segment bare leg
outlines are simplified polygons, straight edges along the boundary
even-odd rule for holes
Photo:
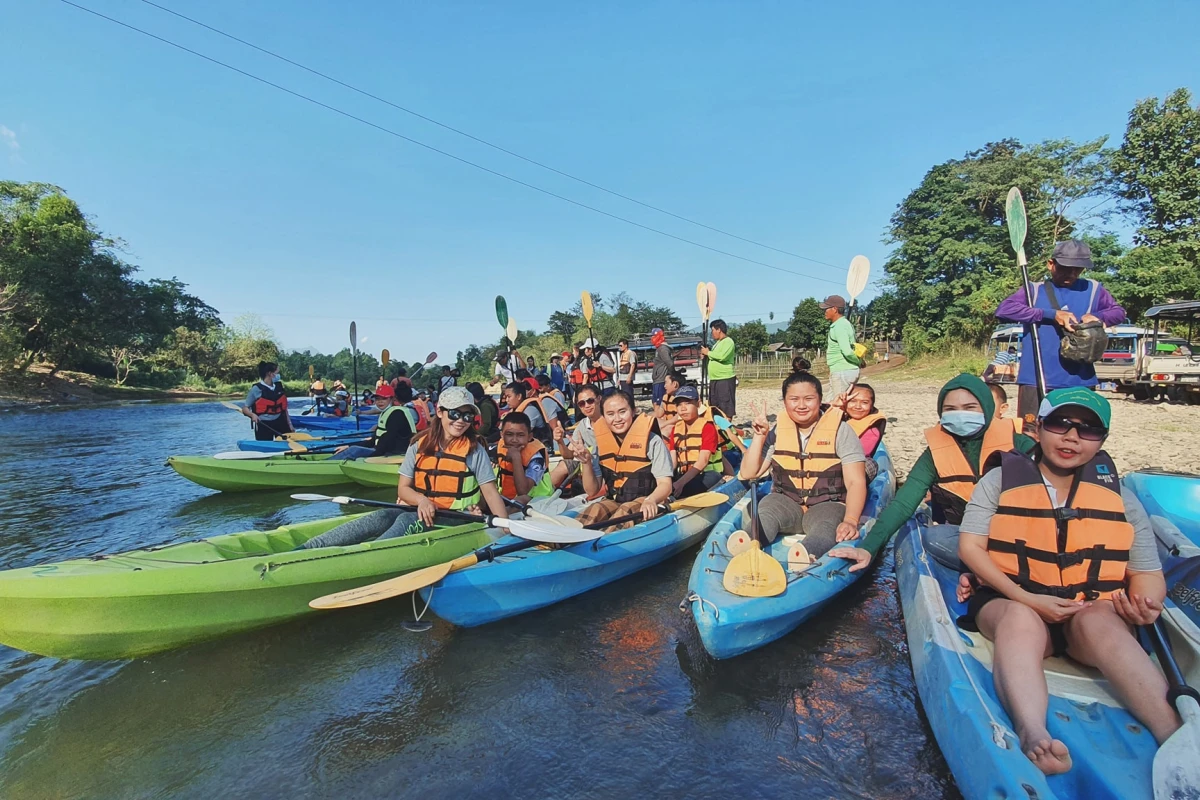
[[[1051,641],[1046,623],[1031,608],[1007,599],[996,599],[986,604],[979,612],[976,620],[983,635],[995,643],[994,652],[993,677],[999,699],[1011,717],[1023,751],[1040,770],[1047,774],[1056,774],[1068,771],[1072,767],[1069,752],[1062,742],[1051,737],[1046,726],[1048,707],[1048,690],[1042,661],[1051,653]]]
[[[1160,744],[1180,727],[1179,717],[1166,700],[1167,680],[1142,649],[1127,625],[1116,613],[1110,601],[1100,601],[1077,613],[1065,626],[1069,654],[1081,663],[1098,668],[1110,682],[1118,697],[1134,716],[1147,726]]]

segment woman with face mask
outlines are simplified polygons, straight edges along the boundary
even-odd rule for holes
[[[849,568],[854,571],[865,568],[886,543],[908,521],[929,492],[935,520],[946,524],[931,527],[927,535],[927,547],[937,558],[953,568],[960,567],[957,552],[958,525],[988,455],[1014,450],[1028,454],[1036,443],[1027,436],[1015,433],[1010,420],[995,420],[995,403],[989,387],[977,376],[964,373],[951,380],[940,390],[938,398],[939,423],[926,430],[925,437],[929,446],[920,456],[893,500],[883,511],[867,537],[859,547],[836,548],[829,554],[857,562]]]
[[[772,477],[772,492],[759,503],[758,528],[769,543],[773,542],[782,531],[804,533],[804,545],[814,558],[822,557],[838,542],[858,538],[861,516],[867,495],[864,452],[858,436],[844,421],[841,407],[822,411],[822,388],[820,380],[808,372],[792,372],[782,384],[784,413],[779,415],[775,429],[770,429],[763,406],[752,419],[753,439],[740,467],[739,478],[749,480],[761,475],[765,464]]]

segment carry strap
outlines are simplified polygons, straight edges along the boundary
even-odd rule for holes
[[[1051,304],[1052,310],[1056,312],[1062,310],[1053,287],[1052,281],[1047,280],[1042,282],[1047,294],[1048,299]]]

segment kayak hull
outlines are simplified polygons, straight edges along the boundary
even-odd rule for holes
[[[1124,476],[1122,484],[1136,494],[1150,516],[1163,566],[1169,598],[1185,612],[1193,622],[1200,624],[1200,476],[1143,472],[1134,472]]]
[[[739,480],[723,483],[717,490],[729,498],[726,503],[710,509],[676,511],[627,529],[607,534],[599,539],[554,550],[532,549],[521,550],[449,575],[439,583],[420,592],[437,615],[458,626],[471,627],[489,623],[545,607],[615,581],[664,561],[698,544],[705,534],[746,490]]]
[[[360,485],[375,488],[387,488],[398,489],[399,468],[403,461],[403,456],[349,460],[341,462],[341,468],[346,478]]]
[[[208,456],[171,456],[166,463],[184,478],[207,488],[227,492],[242,492],[332,486],[350,483],[341,469],[341,461],[328,461],[329,454],[302,456],[281,456],[263,459],[241,460],[223,460]]]
[[[352,546],[293,551],[298,545],[353,517],[341,517],[289,526],[266,532],[251,531],[124,553],[0,572],[0,644],[48,656],[81,659],[119,659],[136,657],[318,613],[307,606],[311,599],[457,558],[489,543],[491,535],[480,523]]]
[[[803,573],[788,573],[788,586],[783,594],[772,597],[742,597],[726,591],[723,585],[723,573],[731,558],[727,549],[728,538],[735,530],[749,530],[750,499],[747,495],[726,514],[709,535],[695,561],[689,581],[688,603],[703,645],[710,655],[718,659],[732,658],[782,638],[816,614],[862,577],[868,571],[849,572],[847,560],[825,556]],[[881,445],[876,454],[879,471],[870,488],[862,519],[874,518],[895,494],[894,468],[887,450]],[[766,550],[787,568],[787,555],[790,545],[780,537]],[[760,498],[770,492],[770,482],[759,486]]]
[[[955,624],[966,608],[954,598],[959,574],[937,563],[925,548],[922,536],[924,523],[912,519],[899,535],[894,554],[911,660],[921,702],[938,743],[962,793],[966,798],[1074,798],[1136,800],[1152,797],[1152,765],[1157,746],[1152,735],[1120,705],[1099,673],[1067,659],[1052,658],[1044,661],[1050,693],[1048,727],[1051,735],[1063,741],[1072,754],[1073,768],[1065,774],[1046,777],[1023,755],[1009,718],[997,698],[991,674],[992,647],[980,634],[963,631]],[[1171,605],[1164,615],[1175,649],[1192,683],[1196,678],[1200,630]]]
[[[358,432],[350,432],[346,433],[332,433],[318,439],[300,441],[299,444],[309,448],[327,445],[340,445],[363,441],[369,437],[365,434]],[[287,441],[279,441],[239,440],[236,444],[238,450],[254,452],[287,452],[291,449]]]
[[[378,418],[374,415],[363,415],[357,425],[355,416],[342,417],[292,414],[290,418],[293,428],[297,430],[305,429],[319,431],[340,432],[353,432],[360,431],[368,434]]]

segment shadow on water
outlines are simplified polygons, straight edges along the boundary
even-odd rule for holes
[[[407,633],[398,623],[413,616],[412,597],[336,612],[130,662],[61,662],[0,648],[0,797],[505,797],[619,797],[643,794],[683,797],[953,797],[957,794],[917,706],[890,562],[820,618],[780,642],[728,662],[713,662],[702,649],[689,613],[679,611],[693,552],[641,574],[541,611],[475,629],[457,629],[437,619],[429,633]],[[330,516],[330,504],[292,505],[284,495],[219,496],[153,471],[169,452],[214,452],[244,433],[237,421],[198,406],[139,406],[78,412],[104,415],[107,428],[129,437],[157,411],[205,420],[158,419],[154,437],[124,443],[123,457],[105,468],[81,465],[75,482],[85,501],[55,495],[36,510],[18,510],[6,493],[16,488],[34,505],[44,488],[38,471],[68,453],[49,454],[20,474],[0,473],[0,549],[31,562],[48,560],[47,553],[125,549],[177,536],[184,538]],[[45,413],[69,430],[73,415]],[[53,503],[72,505],[65,517],[52,510]],[[12,434],[0,430],[0,454]]]

